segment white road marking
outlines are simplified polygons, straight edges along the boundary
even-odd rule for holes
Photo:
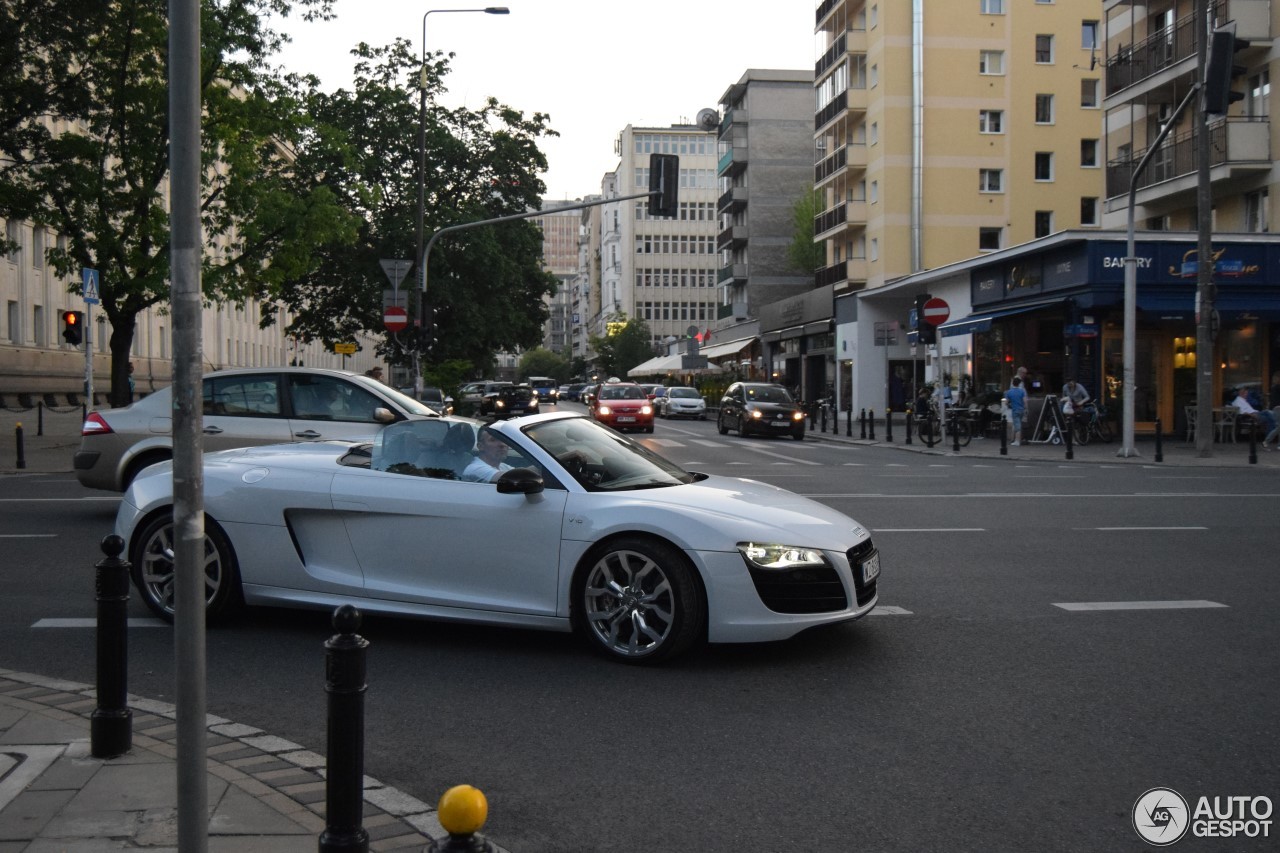
[[[32,628],[93,628],[97,626],[97,618],[45,618],[33,623]],[[127,623],[129,628],[146,628],[169,627],[169,624],[157,618],[142,617],[144,618],[128,618]]]
[[[924,532],[933,533],[976,532],[987,532],[982,528],[874,528],[872,532],[879,533],[920,533]]]
[[[821,466],[825,463],[809,460],[798,459],[791,457],[762,448],[745,445],[746,448],[757,453],[797,464],[816,466]]]
[[[893,606],[877,605],[868,615],[872,616],[881,615],[913,615],[912,612],[897,606]]]
[[[1132,531],[1204,531],[1210,529],[1204,526],[1173,526],[1169,527],[1155,526],[1133,526],[1129,527],[1107,527],[1085,528],[1074,528],[1074,530],[1087,530],[1117,532]]]
[[[58,502],[104,502],[106,501],[117,502],[121,500],[123,496],[104,497],[56,498],[12,498],[6,499],[0,498],[0,503],[12,503],[16,502],[25,503]]]
[[[1184,609],[1219,608],[1227,608],[1228,605],[1205,600],[1183,600],[1181,601],[1150,601],[1104,602],[1055,603],[1053,606],[1069,611],[1102,611],[1135,610]]]
[[[690,443],[703,446],[717,448],[724,448],[730,446],[722,441],[718,441],[707,439],[696,438],[690,440]]]
[[[22,539],[45,538],[56,538],[58,534],[0,534],[0,539]]]
[[[674,439],[648,437],[642,440],[647,443],[651,443],[663,447],[685,447],[685,442]]]

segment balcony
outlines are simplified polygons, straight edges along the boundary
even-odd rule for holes
[[[724,153],[718,161],[717,174],[721,177],[733,177],[739,174],[747,167],[747,154],[745,149],[734,147]]]
[[[840,4],[841,0],[825,0],[817,9],[815,15],[815,27],[820,26],[823,20],[835,10]]]
[[[720,251],[742,246],[747,242],[747,227],[744,225],[733,225],[720,231],[717,240],[717,250]]]
[[[826,125],[844,113],[847,108],[848,100],[847,92],[842,92],[837,95],[815,115],[815,132],[819,131]]]
[[[749,114],[746,109],[738,109],[726,110],[724,115],[721,120],[718,130],[718,137],[723,137],[734,125],[743,126],[749,124]]]
[[[815,167],[815,186],[820,184],[839,173],[848,166],[865,169],[867,156],[865,143],[851,143],[838,149],[832,154],[818,163]]]
[[[841,284],[846,280],[847,272],[846,261],[840,261],[829,266],[818,269],[815,273],[814,285],[815,289],[827,286],[837,286]]]
[[[722,194],[717,201],[717,213],[737,213],[747,206],[749,199],[749,188],[744,186],[736,186]]]
[[[735,320],[744,320],[748,318],[747,306],[745,302],[734,302],[729,304],[722,304],[717,307],[717,320],[722,320],[731,318]]]
[[[739,283],[745,284],[747,277],[747,265],[744,263],[733,263],[720,268],[717,279],[717,286],[724,286]]]
[[[1209,153],[1212,183],[1247,175],[1266,173],[1271,169],[1270,138],[1270,122],[1264,118],[1236,117],[1217,122],[1210,127]],[[1196,133],[1190,132],[1166,141],[1152,157],[1137,182],[1137,189],[1141,194],[1137,201],[1145,204],[1159,198],[1193,190],[1197,182]],[[1127,195],[1133,171],[1146,153],[1140,150],[1130,159],[1108,163],[1106,195],[1110,198]],[[1142,191],[1165,183],[1163,188],[1149,192]]]
[[[815,240],[830,236],[829,232],[835,231],[844,227],[849,223],[860,224],[866,224],[866,202],[862,200],[853,200],[840,203],[815,217]]]

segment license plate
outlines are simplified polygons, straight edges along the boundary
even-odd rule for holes
[[[620,416],[615,419],[619,423],[631,423],[636,421],[636,417],[624,416]]]
[[[775,427],[786,428],[790,426],[790,423],[783,421],[779,421],[772,424]]]
[[[880,563],[878,551],[862,563],[861,569],[863,582],[867,583],[875,579],[880,572]]]

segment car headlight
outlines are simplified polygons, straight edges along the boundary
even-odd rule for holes
[[[793,421],[802,421],[805,419],[805,415],[803,411],[796,410],[798,411],[793,412],[791,417]]]
[[[494,405],[498,408],[503,408],[505,407],[505,403],[501,400],[497,400]]]
[[[597,414],[604,416],[610,415],[610,410],[608,406],[602,405],[597,408]]]
[[[757,409],[752,409],[750,412],[750,416],[754,419],[761,419],[762,415],[761,411]]]
[[[646,405],[641,408],[641,414],[647,415],[652,414],[653,409],[648,405]]]
[[[821,550],[797,546],[767,543],[741,542],[736,545],[744,558],[751,566],[762,569],[783,570],[806,567],[824,567],[830,564]]]

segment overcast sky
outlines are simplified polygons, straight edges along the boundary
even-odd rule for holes
[[[815,60],[814,0],[645,0],[636,3],[607,0],[506,0],[511,14],[437,13],[426,17],[426,48],[455,53],[444,104],[476,106],[489,96],[527,113],[549,113],[552,127],[561,135],[542,144],[550,165],[544,177],[549,199],[579,198],[599,191],[602,175],[618,166],[613,143],[624,126],[665,126],[683,121],[691,122],[702,107],[718,108],[719,97],[749,69],[811,69]],[[377,46],[405,36],[421,53],[426,10],[480,8],[483,3],[391,0],[335,0],[336,21],[309,24],[290,19],[282,28],[295,39],[280,58],[288,69],[316,74],[328,89],[350,86],[353,61],[348,51],[361,40]]]

